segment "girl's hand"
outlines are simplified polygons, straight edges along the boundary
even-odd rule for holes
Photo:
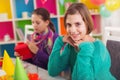
[[[34,41],[28,41],[26,42],[28,46],[32,53],[36,54],[39,49],[36,45]]]
[[[20,59],[23,59],[23,56],[19,56],[21,55],[17,52],[14,52],[14,54],[16,57],[20,57]]]
[[[94,40],[94,38],[88,35],[87,35],[82,39],[75,41],[68,35],[65,35],[63,38],[63,42],[68,43],[73,46],[73,47],[78,48],[79,44],[81,44],[83,42],[90,41],[88,42],[93,42]]]
[[[83,39],[76,41],[75,41],[74,45],[77,46],[81,43],[83,42],[87,42],[85,41],[89,42],[93,42],[95,39],[92,37],[88,35],[86,35]]]
[[[68,43],[74,47],[74,45],[75,41],[68,35],[65,35],[63,38],[63,42]]]

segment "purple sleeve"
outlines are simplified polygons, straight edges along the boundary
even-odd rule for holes
[[[33,58],[34,65],[35,63],[36,65],[44,68],[47,69],[48,60],[49,56],[48,51],[49,53],[48,49],[49,50],[46,46],[46,48],[42,47],[42,49],[41,47]],[[54,34],[53,41],[53,45],[54,43],[54,42],[58,36],[58,34]]]
[[[59,35],[56,33],[55,32],[53,39],[53,43],[54,43],[56,39]]]
[[[35,56],[33,58],[33,63],[36,65],[45,69],[47,69],[47,67],[49,55],[46,50],[45,52],[45,50],[46,49],[39,49]]]

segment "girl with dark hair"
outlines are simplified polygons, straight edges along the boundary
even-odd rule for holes
[[[71,79],[74,80],[115,80],[115,79],[111,73],[110,70],[111,65],[111,61],[110,56],[108,51],[102,42],[103,41],[101,41],[97,39],[95,40],[92,36],[88,35],[92,32],[93,28],[93,24],[92,19],[89,12],[88,8],[82,3],[73,3],[68,9],[66,12],[64,19],[65,26],[67,33],[65,36],[59,36],[56,40],[51,54],[49,58],[48,67],[48,71],[49,75],[53,76],[57,76],[58,75],[67,68],[71,67],[70,68],[71,72]]]
[[[31,17],[32,25],[34,29],[34,33],[31,35],[31,39],[29,42],[29,40],[26,42],[28,46],[28,47],[30,50],[34,55],[31,59],[25,60],[36,65],[45,69],[47,69],[47,67],[49,56],[51,52],[54,42],[58,35],[59,34],[55,33],[55,29],[53,24],[50,19],[50,15],[48,11],[44,8],[38,8],[34,10]],[[19,54],[17,53],[14,54],[17,56],[19,56]]]

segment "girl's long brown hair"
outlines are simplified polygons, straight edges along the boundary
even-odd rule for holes
[[[52,23],[50,19],[50,15],[48,11],[44,8],[38,8],[34,10],[32,14],[36,14],[41,16],[42,17],[42,21],[43,19],[44,21],[49,20],[49,26],[52,31],[55,32],[55,28],[53,23]]]

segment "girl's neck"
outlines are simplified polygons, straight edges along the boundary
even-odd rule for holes
[[[48,28],[46,28],[46,30],[40,33],[35,33],[39,35],[44,35],[48,33]]]

